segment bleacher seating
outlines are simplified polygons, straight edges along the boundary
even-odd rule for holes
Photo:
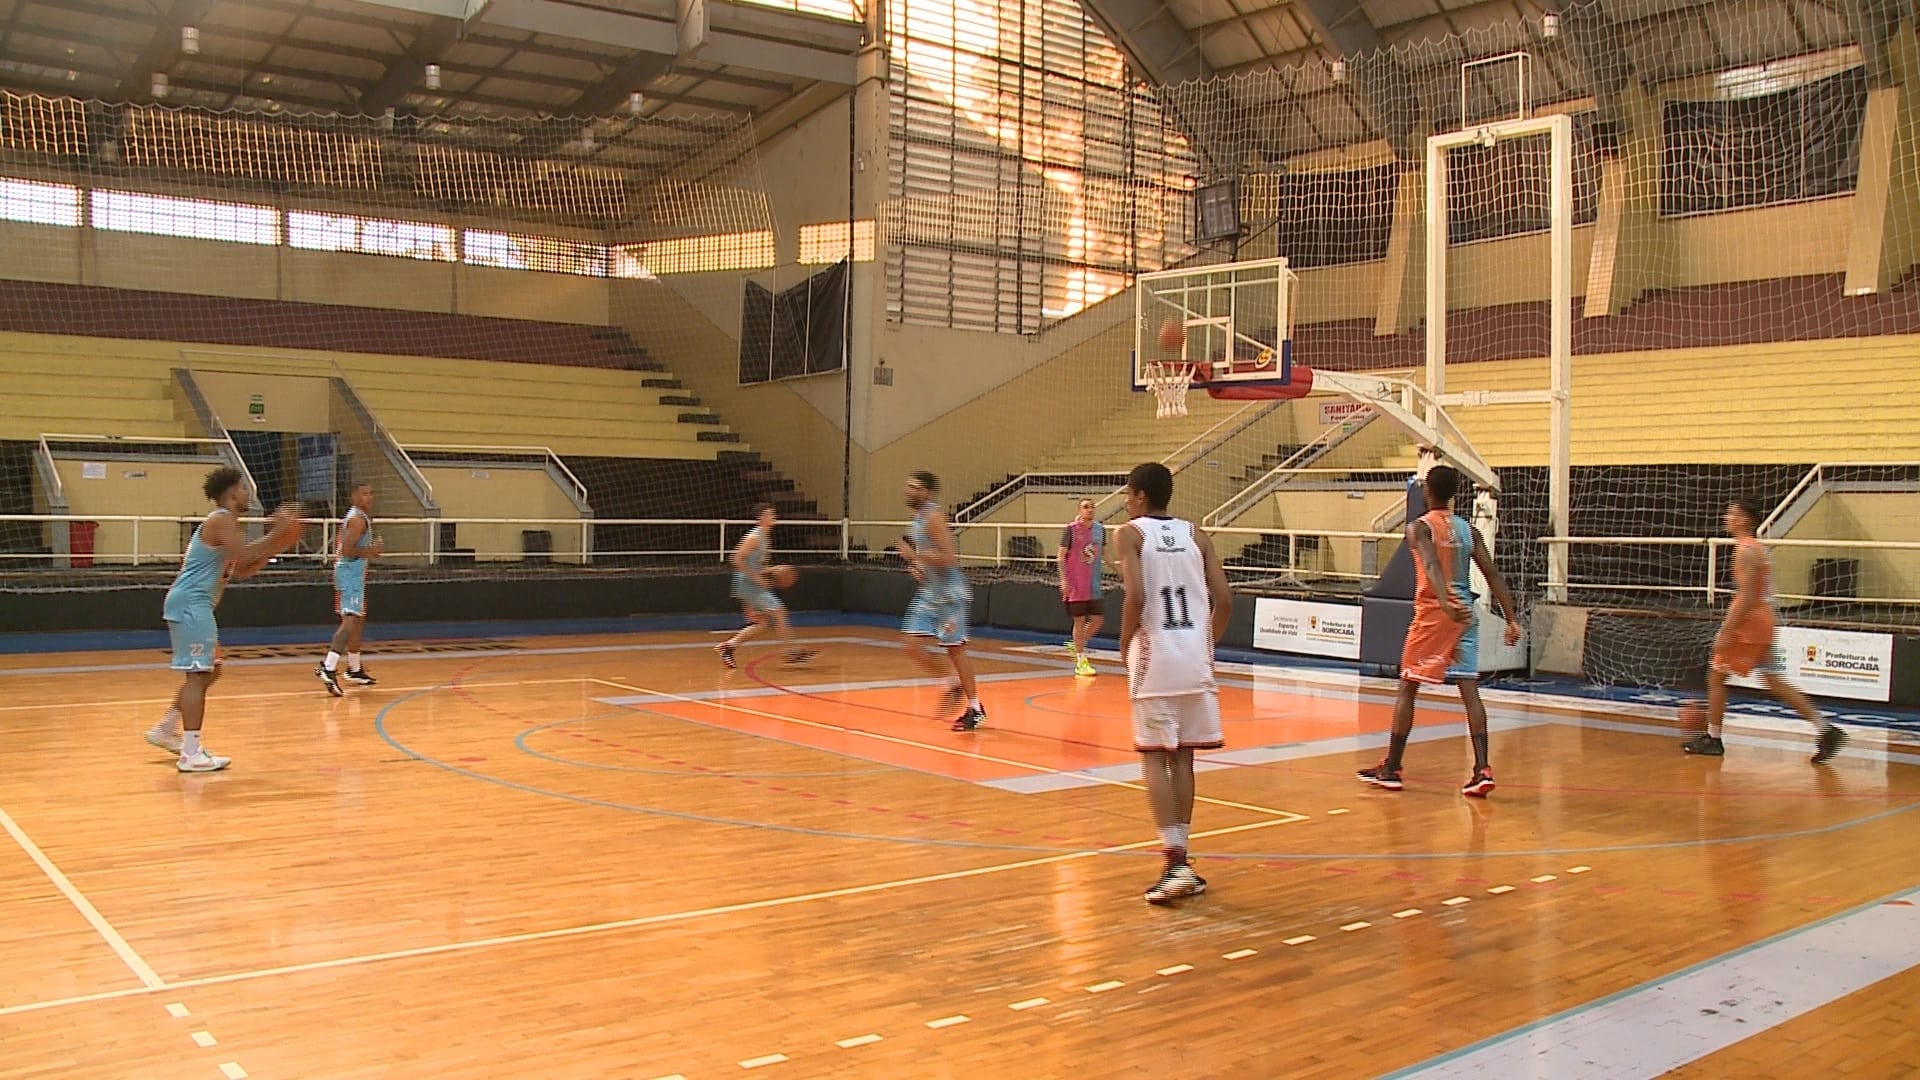
[[[1848,461],[1920,461],[1920,366],[1913,363],[1920,337],[1882,336],[1855,339],[1774,343],[1574,357],[1571,456],[1574,466],[1665,464],[1729,465]],[[1484,458],[1498,468],[1545,465],[1548,451],[1548,409],[1544,406],[1457,407],[1449,411]],[[1448,391],[1544,388],[1547,376],[1545,362],[1536,360],[1450,365]],[[1412,446],[1383,463],[1397,469],[1413,467]],[[1792,424],[1779,423],[1784,410],[1791,410]]]
[[[0,413],[0,440],[30,441],[49,431],[126,436],[184,436],[189,427],[174,405],[171,371],[190,362],[209,369],[324,375],[331,360],[400,444],[546,445],[601,481],[595,502],[615,500],[614,488],[647,492],[650,497],[632,516],[708,518],[749,516],[753,502],[769,498],[790,518],[812,517],[817,507],[618,328],[0,281],[0,374],[9,384],[9,408]],[[659,482],[668,463],[703,463],[696,483]],[[32,304],[8,292],[31,287]]]

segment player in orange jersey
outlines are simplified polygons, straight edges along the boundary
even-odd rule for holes
[[[1828,763],[1848,738],[1845,730],[1830,722],[1804,694],[1785,679],[1784,659],[1778,646],[1770,555],[1755,533],[1761,517],[1754,502],[1743,498],[1731,501],[1723,515],[1723,525],[1736,542],[1734,565],[1735,593],[1715,642],[1708,677],[1708,699],[1705,731],[1686,740],[1681,746],[1689,755],[1720,756],[1725,753],[1721,733],[1729,677],[1760,677],[1771,693],[1815,727],[1818,734],[1813,764]]]
[[[1440,464],[1428,471],[1424,483],[1427,512],[1407,528],[1416,571],[1413,618],[1403,648],[1399,688],[1388,752],[1380,764],[1357,774],[1362,781],[1392,791],[1402,790],[1401,763],[1411,729],[1419,686],[1455,682],[1466,711],[1475,760],[1473,774],[1461,790],[1464,795],[1483,798],[1495,788],[1488,758],[1487,714],[1478,692],[1477,642],[1470,586],[1470,566],[1478,564],[1506,621],[1505,641],[1510,646],[1518,643],[1521,631],[1515,603],[1479,532],[1450,508],[1461,482],[1457,470]]]

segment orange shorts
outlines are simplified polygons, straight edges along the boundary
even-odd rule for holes
[[[1473,626],[1473,621],[1457,622],[1438,607],[1417,609],[1406,636],[1400,667],[1401,678],[1415,682],[1437,685],[1445,683],[1450,671],[1462,672],[1470,666],[1462,652],[1462,643]]]
[[[1724,647],[1716,647],[1712,657],[1712,669],[1725,675],[1740,677],[1774,674],[1779,675],[1785,672],[1784,657],[1777,646],[1775,622],[1771,617],[1760,617],[1748,621],[1728,635],[1729,640]]]

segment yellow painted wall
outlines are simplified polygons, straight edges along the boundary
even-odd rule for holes
[[[671,288],[658,282],[622,281],[613,283],[613,321],[674,371],[690,391],[716,410],[726,422],[820,505],[822,511],[835,516],[839,513],[844,431],[800,396],[789,382],[739,386],[737,338],[704,317]]]
[[[490,464],[482,468],[426,465],[420,469],[432,487],[444,518],[505,518],[578,520],[578,510],[543,469],[508,467]],[[474,549],[477,562],[520,561],[523,530],[538,529],[553,532],[554,562],[581,562],[582,524],[460,524],[456,534],[457,546]]]
[[[1673,287],[1717,284],[1806,275],[1840,273],[1845,271],[1854,197],[1849,195],[1808,202],[1662,220],[1655,226],[1664,233],[1666,258],[1654,266],[1654,284]]]
[[[1920,493],[1836,491],[1824,495],[1794,527],[1787,539],[1810,540],[1912,541],[1915,522],[1920,520]],[[1858,559],[1860,598],[1920,600],[1920,551],[1797,546],[1773,548],[1776,591],[1791,595],[1809,595],[1813,562],[1823,559]]]
[[[195,379],[212,410],[231,431],[252,430],[301,433],[316,433],[334,431],[329,412],[329,382],[327,378],[201,370],[196,372]],[[250,413],[251,397],[260,395],[266,412],[258,422]]]
[[[200,489],[207,473],[221,463],[210,460],[162,462],[97,459],[95,463],[106,467],[103,479],[85,479],[86,460],[56,459],[56,468],[72,515],[82,519],[105,516],[203,517],[211,508]],[[178,560],[194,525],[163,522],[132,522],[100,522],[95,539],[96,563],[134,563],[136,549],[140,563],[170,563]]]
[[[1374,518],[1391,504],[1404,501],[1404,492],[1363,490],[1356,499],[1343,490],[1315,490],[1311,491],[1281,491],[1272,500],[1274,511],[1271,528],[1287,530],[1342,532],[1363,532],[1369,529]],[[1325,572],[1356,574],[1361,571],[1363,540],[1348,538],[1322,538],[1319,560],[1303,552],[1300,564]],[[1394,548],[1392,542],[1382,542],[1381,560]]]

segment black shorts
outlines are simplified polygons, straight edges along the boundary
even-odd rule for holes
[[[1104,603],[1098,599],[1089,601],[1066,601],[1065,606],[1070,617],[1101,616],[1104,612]]]

